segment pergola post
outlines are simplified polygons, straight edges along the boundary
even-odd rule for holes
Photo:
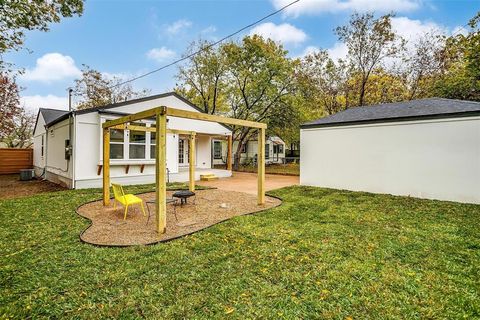
[[[257,190],[258,194],[257,198],[258,200],[258,204],[261,205],[265,203],[265,128],[258,128],[258,154],[257,158],[258,170],[257,176],[258,180],[258,185]]]
[[[104,206],[110,205],[110,171],[109,167],[110,161],[110,128],[104,128],[103,131],[103,202]]]
[[[156,203],[157,225],[157,232],[162,233],[166,232],[166,136],[167,128],[166,130],[167,123],[165,106],[156,115],[156,147],[155,151],[156,155]]]
[[[228,135],[227,138],[227,170],[232,171],[232,147],[233,141],[232,135]]]
[[[195,190],[195,139],[195,133],[191,132],[189,139],[189,190],[192,192],[196,191]]]

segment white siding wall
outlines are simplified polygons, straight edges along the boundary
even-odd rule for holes
[[[72,179],[73,165],[71,159],[70,161],[65,159],[65,140],[67,140],[69,136],[69,130],[68,119],[67,119],[49,127],[46,133],[45,151],[46,171],[46,178],[54,182],[70,187],[72,186]]]
[[[304,185],[399,195],[406,195],[423,198],[447,200],[476,203],[480,203],[480,116],[454,119],[406,122],[325,128],[301,129],[301,148],[300,183]]]
[[[103,161],[101,129],[100,123],[104,118],[112,119],[117,117],[93,112],[77,115],[75,129],[80,139],[77,139],[74,153],[76,166],[75,174],[76,188],[100,187],[102,183],[102,176],[97,175],[97,167]],[[153,183],[155,179],[155,160],[119,160],[111,159],[111,176],[113,182],[133,184],[144,183]],[[210,134],[231,134],[225,127],[217,123],[186,119],[168,117],[168,129],[191,130],[199,133]],[[173,96],[166,97],[119,107],[110,110],[114,112],[134,113],[164,105],[178,109],[199,112],[186,103]],[[211,137],[199,135],[196,140],[197,160],[197,168],[211,168]],[[167,167],[171,173],[179,172],[178,161],[178,135],[167,134]],[[125,164],[130,164],[129,173],[125,173]],[[140,172],[141,164],[145,164],[143,173]]]
[[[45,150],[46,134],[44,126],[45,122],[42,115],[40,113],[38,116],[38,121],[35,130],[33,138],[33,163],[35,170],[36,175],[41,175],[45,166]],[[43,137],[44,149],[44,153],[42,156],[42,139]]]

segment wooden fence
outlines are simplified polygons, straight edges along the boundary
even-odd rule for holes
[[[11,174],[18,173],[22,169],[29,169],[33,168],[33,149],[18,149],[4,148],[0,148],[0,174]]]

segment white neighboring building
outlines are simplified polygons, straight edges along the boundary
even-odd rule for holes
[[[277,136],[266,137],[265,150],[265,158],[266,164],[281,163],[285,163],[285,142]],[[213,139],[213,160],[214,165],[225,165],[227,160],[227,142],[223,139]],[[258,153],[258,140],[249,140],[244,146],[241,151],[240,160],[242,164],[249,164],[254,162]],[[238,146],[238,141],[233,141],[232,156],[233,158]]]
[[[103,159],[102,130],[101,124],[106,121],[160,106],[164,106],[196,112],[202,112],[199,108],[175,93],[167,93],[128,101],[97,108],[70,112],[50,109],[40,109],[34,130],[34,166],[37,176],[42,176],[48,180],[76,189],[98,187],[102,187],[102,163]],[[125,130],[111,130],[110,171],[112,182],[127,184],[136,184],[151,183],[155,182],[154,133]],[[196,177],[206,171],[215,173],[219,177],[231,176],[231,170],[212,170],[212,139],[223,138],[232,133],[230,129],[222,124],[197,120],[168,117],[168,129],[196,131]],[[167,165],[170,181],[188,181],[188,137],[176,134],[167,134]],[[154,118],[135,122],[136,125],[150,126],[155,124]],[[67,140],[71,140],[71,156],[66,152]]]
[[[404,102],[352,108],[328,117],[301,125],[301,150],[300,183],[304,185],[399,195],[473,203],[480,203],[480,103],[476,102],[434,98]]]

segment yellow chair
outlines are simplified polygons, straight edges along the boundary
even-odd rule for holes
[[[116,209],[116,201],[120,202],[125,208],[124,216],[124,220],[126,220],[127,213],[129,205],[140,203],[142,211],[144,216],[146,216],[143,204],[143,200],[140,198],[132,194],[125,194],[121,185],[112,183],[112,186],[115,199],[114,202],[114,209]]]

